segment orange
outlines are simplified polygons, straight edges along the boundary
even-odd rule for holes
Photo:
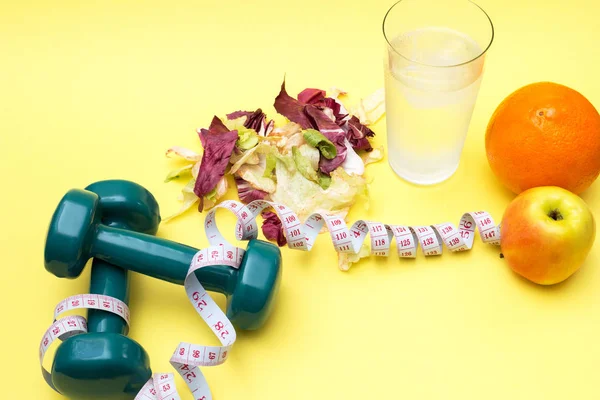
[[[558,186],[577,194],[581,193],[591,185],[600,173],[600,115],[591,103],[580,93],[568,87],[550,82],[538,82],[520,88],[503,100],[492,115],[487,128],[485,140],[486,152],[490,167],[499,180],[514,193],[518,194],[527,189],[540,186]]]

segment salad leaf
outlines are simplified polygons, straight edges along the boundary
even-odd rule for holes
[[[204,208],[207,210],[215,206],[218,201],[226,192],[228,188],[227,178],[223,177],[218,183],[216,187],[204,197]]]
[[[351,174],[362,175],[364,172],[365,167],[364,163],[362,159],[353,149],[351,145],[346,138],[345,142],[347,153],[346,157],[344,161],[341,166],[347,173]]]
[[[281,138],[277,145],[281,150],[284,154],[290,152],[293,147],[298,147],[306,143],[305,139],[301,133],[297,133],[287,137]]]
[[[282,223],[277,214],[273,212],[268,211],[261,214],[263,218],[262,231],[266,239],[272,241],[276,241],[279,246],[282,247],[286,245],[287,243],[283,229]]]
[[[347,118],[348,113],[342,103],[335,98],[327,97],[325,91],[317,89],[313,89],[307,88],[298,95],[298,100],[303,103],[317,106],[321,110],[333,121],[334,121],[341,126]]]
[[[264,143],[261,143],[256,146],[248,150],[243,152],[241,157],[236,158],[229,171],[230,174],[235,174],[242,165],[247,164],[252,165],[256,165],[260,163],[259,153],[266,153],[271,151],[271,147]]]
[[[255,149],[258,145],[256,147],[246,151],[241,151],[236,147],[230,159],[230,163],[234,169],[233,172],[230,169],[229,173],[233,173],[243,164],[248,164],[255,165],[259,163],[259,159]]]
[[[263,177],[271,178],[271,177],[276,166],[277,159],[275,155],[271,153],[270,153],[266,155],[265,167],[265,171],[264,172]]]
[[[246,127],[245,121],[247,120],[245,116],[240,117],[231,119],[224,120],[224,125],[231,131],[237,131],[238,135],[238,139],[236,143],[236,148],[240,150],[246,150],[250,149],[255,146],[259,141],[258,135],[256,131],[252,128]],[[228,114],[228,117],[234,114],[241,113],[245,112],[237,112],[232,114]],[[234,149],[234,155],[236,155],[236,149]]]
[[[303,221],[312,213],[318,211],[330,212],[341,211],[352,206],[358,197],[367,194],[366,180],[360,175],[349,175],[341,167],[331,172],[331,183],[328,188],[324,189],[316,183],[307,179],[296,170],[290,170],[283,168],[279,159],[276,171],[277,185],[276,190],[270,196],[272,200],[286,205],[296,212]]]
[[[234,120],[243,118],[245,122],[247,120],[248,120],[251,115],[255,112],[249,111],[242,111],[240,110],[235,112],[227,114],[226,115],[227,119],[230,120]]]
[[[315,106],[309,105],[305,107],[307,114],[313,119],[318,129],[329,141],[333,143],[336,149],[336,156],[332,159],[322,158],[320,164],[320,170],[326,174],[330,173],[342,164],[346,156],[346,147],[344,143],[346,134],[343,129],[339,127],[336,123],[332,121],[320,110]]]
[[[249,129],[252,129],[260,135],[265,136],[269,134],[274,127],[274,121],[272,120],[267,123],[266,121],[267,119],[266,114],[262,111],[259,107],[255,112],[245,111],[237,111],[226,115],[229,120],[243,118],[244,120],[243,126]]]
[[[299,102],[306,104],[316,104],[322,102],[326,95],[326,93],[324,90],[309,88],[302,90],[297,97]]]
[[[237,118],[229,118],[223,121],[224,125],[231,131],[246,128],[244,125],[246,118],[247,117],[241,116]],[[228,116],[230,115],[232,114],[228,114]]]
[[[303,129],[312,128],[311,122],[305,114],[304,109],[305,105],[295,99],[288,94],[285,89],[285,80],[283,81],[279,95],[276,98],[274,104],[276,111],[290,120],[300,125]]]
[[[356,116],[352,116],[347,123],[347,133],[346,135],[349,142],[351,143],[354,150],[364,150],[368,152],[372,150],[372,146],[367,138],[375,136],[375,134],[371,129],[366,126],[362,124]]]
[[[178,211],[164,218],[163,222],[167,222],[172,219],[182,214],[193,206],[200,199],[195,194],[193,190],[195,185],[195,179],[191,179],[182,190],[179,200],[183,202],[182,203]]]
[[[275,127],[268,136],[285,137],[289,137],[297,133],[301,133],[302,128],[299,124],[290,121],[284,125],[279,127]]]
[[[319,181],[319,177],[316,171],[312,168],[310,160],[303,156],[299,149],[296,147],[292,147],[292,155],[296,168],[300,174],[309,180],[318,183]]]
[[[264,177],[264,172],[266,168],[266,155],[262,154],[259,155],[260,161],[258,165],[249,165],[245,164],[240,167],[236,173],[237,176],[243,179],[251,185],[254,189],[258,189],[268,193],[272,193],[275,191],[276,185],[272,178]]]
[[[169,182],[174,179],[178,178],[182,175],[186,174],[187,173],[191,173],[192,167],[193,169],[194,164],[189,164],[187,165],[170,171],[166,177],[164,183]]]
[[[223,177],[238,137],[237,131],[229,131],[219,118],[215,116],[208,130],[204,129],[200,130],[199,134],[204,150],[197,179],[195,183],[194,192],[200,199],[199,208],[200,212],[203,208],[203,197],[215,188],[217,184]]]
[[[321,153],[326,159],[333,159],[337,154],[337,150],[333,143],[328,139],[320,132],[314,129],[308,129],[303,131],[303,136],[307,143],[312,146],[318,149]]]
[[[235,181],[240,201],[246,204],[256,200],[263,200],[267,198],[269,194],[268,193],[254,188],[247,182],[241,178],[236,176]]]
[[[201,161],[202,155],[195,152],[191,150],[178,146],[173,146],[167,150],[166,155],[168,157],[175,155],[180,157],[188,161],[194,161],[192,162]]]
[[[323,102],[325,109],[330,109],[333,114],[335,122],[339,125],[343,125],[348,118],[348,112],[340,102],[334,99],[330,98],[325,98]]]
[[[331,176],[321,173],[319,173],[319,186],[324,189],[328,189],[331,184]]]
[[[274,180],[270,178],[264,176],[264,167],[257,166],[243,165],[238,171],[237,176],[241,178],[247,182],[255,189],[263,191],[267,193],[273,193],[276,189],[276,184]]]
[[[385,112],[385,93],[384,88],[381,88],[360,101],[356,106],[351,109],[351,113],[356,116],[357,116],[360,122],[365,125],[371,125],[378,121]]]
[[[197,161],[193,166],[191,171],[193,179],[197,179],[201,163],[201,161]]]
[[[345,90],[335,87],[331,87],[329,90],[330,94],[332,98],[337,99],[338,97],[347,95],[347,93]]]
[[[220,135],[225,134],[233,130],[228,128],[217,116],[214,116],[208,129],[208,130],[200,128],[197,131],[199,137],[202,145],[204,148],[206,145],[205,136],[203,131],[207,131],[208,134],[216,135],[216,136]]]
[[[244,150],[248,150],[256,146],[259,140],[257,132],[253,129],[249,129],[244,127],[238,129],[238,140],[236,141],[236,145],[239,149]]]
[[[307,144],[304,144],[297,148],[300,152],[310,163],[311,168],[316,171],[318,170],[320,158],[320,154],[319,150]]]
[[[378,148],[373,149],[373,151],[362,154],[361,157],[365,165],[365,166],[371,163],[377,162],[383,159],[384,156],[383,151],[383,146],[381,146]]]

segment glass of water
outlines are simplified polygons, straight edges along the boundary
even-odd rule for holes
[[[494,31],[492,22],[484,10],[474,3],[467,0],[400,0],[390,8],[383,21],[383,31],[387,44],[385,63],[385,81],[388,154],[389,163],[397,175],[409,182],[424,185],[439,183],[451,177],[457,169],[482,78],[485,54],[493,42]]]

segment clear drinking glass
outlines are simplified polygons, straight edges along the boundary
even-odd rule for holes
[[[383,22],[383,31],[387,44],[385,63],[386,118],[387,123],[388,157],[392,169],[402,178],[413,183],[426,185],[441,182],[453,175],[457,168],[481,82],[484,66],[485,53],[492,44],[494,33],[492,21],[481,7],[467,0],[400,0],[388,10]]]

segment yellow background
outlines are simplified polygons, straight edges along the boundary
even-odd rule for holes
[[[390,0],[182,1],[3,1],[0,7],[0,215],[2,327],[2,395],[9,399],[61,399],[46,386],[37,367],[38,342],[51,320],[54,305],[67,296],[87,292],[89,269],[77,280],[60,280],[43,270],[43,248],[47,224],[57,202],[68,189],[111,177],[137,181],[156,195],[164,216],[177,209],[180,183],[163,183],[164,176],[176,163],[163,156],[172,144],[201,149],[194,128],[207,126],[213,115],[259,107],[273,115],[272,103],[285,73],[291,95],[307,87],[342,87],[357,99],[382,86],[383,41],[380,24]],[[564,283],[550,288],[537,287],[515,276],[498,256],[499,249],[476,240],[471,252],[417,260],[368,259],[345,274],[337,269],[335,253],[324,235],[310,254],[284,249],[284,278],[275,312],[262,331],[241,333],[227,364],[204,370],[216,399],[596,399],[600,394],[597,368],[600,361],[600,244],[596,244],[580,272]],[[350,217],[409,224],[456,223],[464,211],[487,209],[498,221],[513,196],[494,179],[484,155],[484,131],[492,111],[507,94],[529,82],[549,80],[572,86],[600,106],[598,4],[590,0],[480,0],[497,28],[460,168],[452,179],[435,187],[417,188],[395,177],[385,161],[368,167],[368,176],[373,177],[371,209],[356,207]],[[135,274],[132,279],[132,337],[147,348],[155,371],[173,372],[168,359],[179,341],[209,344],[217,342],[188,303],[182,288]],[[158,235],[198,247],[206,245],[200,213],[192,212],[161,227]],[[598,182],[582,195],[597,215],[600,202]],[[377,144],[386,144],[384,120],[375,126]],[[231,238],[232,222],[224,215],[222,227]],[[191,398],[179,376],[176,381],[184,399]]]

